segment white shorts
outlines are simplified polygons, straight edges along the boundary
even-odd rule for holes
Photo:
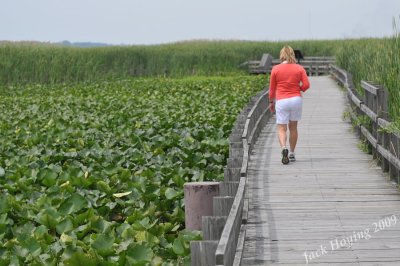
[[[302,110],[302,97],[298,96],[294,97],[283,99],[277,101],[275,106],[276,112],[276,123],[279,124],[288,124],[290,120],[291,121],[297,121],[301,120]]]

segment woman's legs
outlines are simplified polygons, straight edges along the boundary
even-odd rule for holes
[[[298,121],[289,121],[289,138],[290,152],[294,152],[297,144],[298,136],[298,132],[297,127]],[[278,129],[278,136],[280,145],[282,149],[286,147],[287,137],[287,132],[288,126],[285,124],[279,124],[277,125]]]
[[[286,147],[287,135],[287,125],[285,124],[279,124],[277,125],[278,131],[278,137],[280,145],[282,149]]]
[[[301,118],[302,108],[302,97],[294,97],[286,99],[276,101],[276,120],[277,124],[278,136],[279,142],[282,149],[282,163],[286,164],[289,162],[288,153],[291,161],[295,161],[295,157],[294,152],[297,144],[298,136],[297,126],[298,122]],[[288,139],[287,132],[288,128],[289,130],[289,143],[290,153],[286,147],[287,137]]]
[[[298,138],[298,132],[297,127],[298,121],[289,121],[289,131],[290,133],[289,137],[290,151],[292,153],[294,153]]]
[[[286,147],[287,134],[286,136],[287,129],[287,125],[285,124],[279,124],[277,125],[278,129],[278,136],[281,148],[282,148],[282,160],[281,160],[283,164],[288,164],[290,160],[288,156],[289,155],[289,151]]]

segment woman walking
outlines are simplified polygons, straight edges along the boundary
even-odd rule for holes
[[[277,125],[279,142],[282,150],[282,163],[287,164],[291,161],[295,161],[295,149],[298,137],[297,125],[301,118],[302,110],[302,92],[305,92],[310,86],[310,84],[305,69],[300,65],[296,64],[296,61],[293,49],[289,46],[284,46],[280,52],[280,58],[281,64],[274,66],[271,72],[270,81],[270,86],[269,99],[271,112],[276,111],[276,121]],[[289,145],[290,151],[288,150],[286,145],[287,139],[287,131],[289,128]]]

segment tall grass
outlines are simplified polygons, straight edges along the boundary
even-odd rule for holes
[[[337,64],[348,71],[353,74],[354,83],[358,86],[359,93],[363,93],[359,85],[361,80],[372,81],[385,86],[389,92],[389,115],[400,129],[400,34],[394,22],[394,33],[392,37],[381,39],[367,39],[345,42],[337,52],[336,56]]]
[[[240,72],[239,65],[248,60],[259,60],[263,53],[270,53],[276,58],[283,45],[288,44],[297,49],[301,50],[306,55],[334,55],[336,48],[344,41],[307,41],[279,42],[230,41],[190,41],[170,44],[146,46],[119,46],[95,48],[84,48],[64,47],[52,45],[43,45],[35,43],[0,43],[0,84],[31,83],[56,83],[100,80],[98,79],[121,78],[135,76],[170,76],[175,77],[191,75],[225,75]]]

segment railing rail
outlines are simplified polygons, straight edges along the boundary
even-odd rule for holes
[[[372,149],[372,154],[378,161],[381,167],[384,172],[389,172],[390,178],[400,184],[400,136],[398,132],[391,130],[392,125],[388,113],[388,92],[383,86],[370,82],[362,80],[360,85],[364,93],[363,97],[359,96],[354,86],[351,74],[335,65],[331,65],[330,70],[332,77],[342,85],[347,91],[348,99],[351,107],[350,112],[353,123],[357,129],[358,135],[363,139],[367,141]]]
[[[335,58],[326,56],[314,56],[312,57],[305,57],[302,59],[300,59],[298,63],[302,65],[305,69],[308,75],[313,76],[325,75],[329,73],[329,65],[335,63]],[[270,54],[263,54],[261,60],[246,61],[240,65],[247,68],[250,74],[265,74],[270,73],[273,66],[280,63],[280,59],[273,59]]]
[[[267,122],[271,115],[268,107],[268,91],[264,90],[254,97],[238,117],[229,139],[230,141],[230,156],[225,173],[224,181],[220,183],[220,197],[214,197],[214,216],[203,217],[202,225],[203,237],[203,241],[191,241],[192,265],[226,265],[240,265],[242,256],[246,227],[248,208],[248,201],[245,196],[246,192],[247,173],[249,156],[253,148],[254,144],[262,129]]]

